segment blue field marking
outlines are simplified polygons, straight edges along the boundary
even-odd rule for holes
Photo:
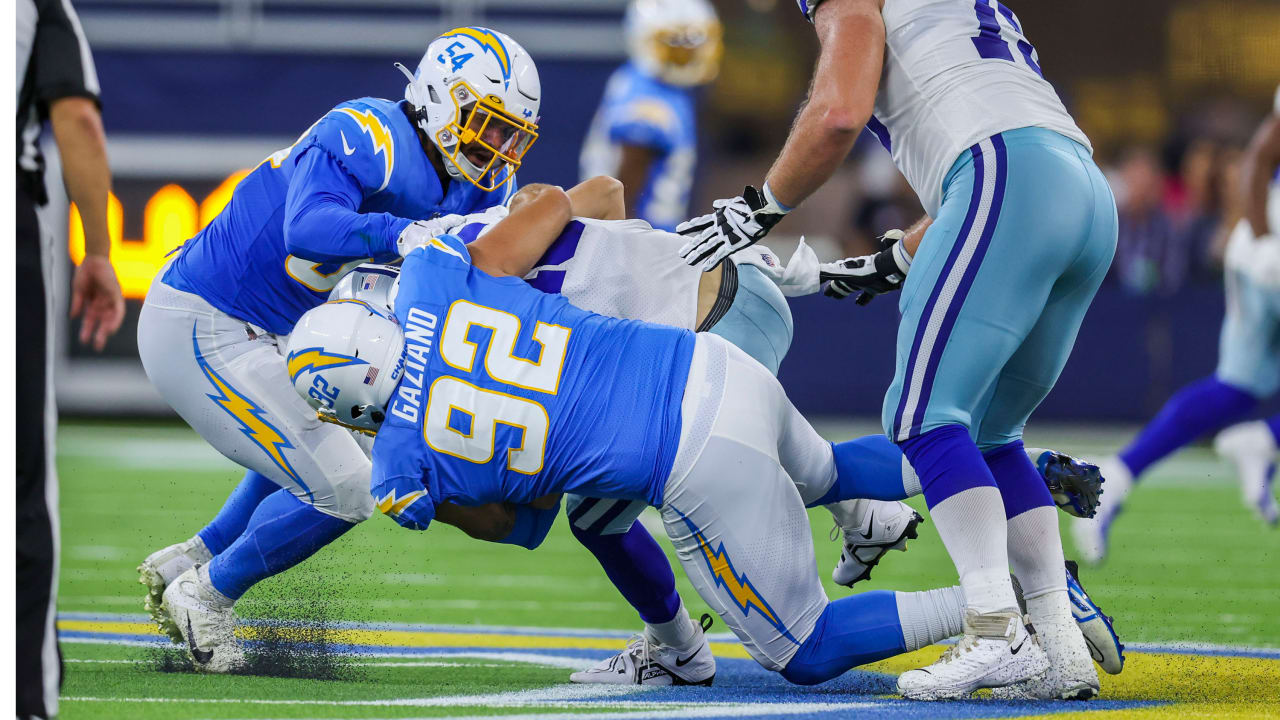
[[[1138,700],[1095,700],[1088,703],[1038,702],[1006,702],[981,699],[927,705],[896,699],[894,675],[866,670],[853,670],[820,686],[795,686],[749,659],[717,656],[717,676],[713,687],[675,688],[600,686],[598,692],[584,686],[554,685],[548,695],[539,690],[513,690],[511,694],[532,699],[518,708],[540,720],[581,718],[584,712],[594,717],[635,719],[687,717],[723,719],[750,717],[787,717],[826,720],[851,717],[894,720],[924,716],[941,719],[1025,717],[1070,712],[1105,712],[1167,707],[1174,713],[1179,702],[1162,694]],[[394,623],[347,623],[328,624],[335,629],[390,631],[391,638],[384,635],[361,644],[329,643],[325,650],[354,658],[451,658],[461,660],[523,663],[565,669],[584,668],[610,656],[615,650],[600,648],[600,640],[616,641],[619,648],[628,633],[615,631]],[[149,648],[176,647],[157,634],[136,632],[147,616],[65,613],[59,621],[122,623],[118,632],[63,628],[59,636],[64,643],[116,644]],[[1204,656],[1204,663],[1212,663],[1211,657],[1250,658],[1266,663],[1280,660],[1280,649],[1186,644],[1134,644],[1132,650],[1139,655],[1150,653]],[[413,632],[454,633],[458,646],[396,644],[395,631],[405,632],[408,643]],[[489,638],[499,635],[548,638],[548,647],[496,646]],[[1230,699],[1220,707],[1224,710],[1253,711],[1259,707]],[[574,638],[594,641],[595,648],[574,647]],[[731,636],[717,634],[713,641],[732,640]],[[263,625],[267,621],[255,620],[245,625]],[[460,706],[469,698],[458,697]],[[249,650],[257,643],[246,641]],[[373,700],[354,702],[378,704]]]

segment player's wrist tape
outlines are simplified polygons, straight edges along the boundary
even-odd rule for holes
[[[766,202],[765,211],[785,215],[794,209],[794,207],[785,205],[779,201],[766,181],[762,187],[762,194]]]

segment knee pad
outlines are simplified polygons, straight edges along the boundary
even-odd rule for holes
[[[309,495],[296,488],[290,488],[295,496],[326,514],[351,523],[361,523],[373,514],[375,507],[369,488],[369,472],[356,472],[339,476],[326,478],[330,491],[326,493],[313,492]]]

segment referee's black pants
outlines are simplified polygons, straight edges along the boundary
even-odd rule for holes
[[[57,714],[57,697],[62,675],[62,662],[54,628],[58,559],[58,498],[55,468],[51,464],[52,431],[56,425],[56,412],[51,402],[47,299],[41,235],[32,199],[23,189],[20,178],[16,204],[16,375],[17,383],[16,426],[16,505],[17,673],[16,692],[18,717],[50,718]]]

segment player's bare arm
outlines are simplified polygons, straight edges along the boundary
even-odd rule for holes
[[[467,246],[474,266],[491,275],[523,277],[527,274],[562,230],[572,216],[572,202],[565,190],[549,185],[529,185],[524,190],[531,195],[490,231]]]
[[[789,133],[788,139],[759,190],[748,185],[742,196],[714,201],[713,212],[690,220],[677,227],[677,232],[690,238],[678,253],[691,265],[700,265],[705,272],[714,268],[727,256],[759,241],[794,207],[824,184],[844,159],[872,114],[883,64],[885,33],[879,0],[829,0],[818,7],[815,26],[822,47],[808,97]]]
[[[588,179],[571,188],[567,192],[572,205],[572,216],[603,220],[621,220],[627,217],[626,191],[623,181],[606,175],[600,175]]]
[[[1244,212],[1255,236],[1260,237],[1268,235],[1277,229],[1269,227],[1266,208],[1270,182],[1280,164],[1280,114],[1272,113],[1261,125],[1254,134],[1242,160],[1242,169],[1246,196]]]
[[[64,180],[68,194],[80,212],[85,234],[85,256],[74,274],[70,312],[71,317],[83,316],[79,339],[81,343],[91,343],[96,350],[101,350],[107,340],[120,326],[124,316],[124,303],[120,288],[109,258],[110,241],[107,229],[107,201],[111,183],[101,116],[94,101],[83,97],[66,97],[53,102],[50,107],[50,121],[60,152]]]
[[[794,208],[825,183],[844,160],[872,113],[881,73],[885,43],[885,32],[879,0],[826,0],[816,11],[814,22],[821,48],[808,97],[793,126],[780,154],[767,175],[766,185],[780,204]]]

